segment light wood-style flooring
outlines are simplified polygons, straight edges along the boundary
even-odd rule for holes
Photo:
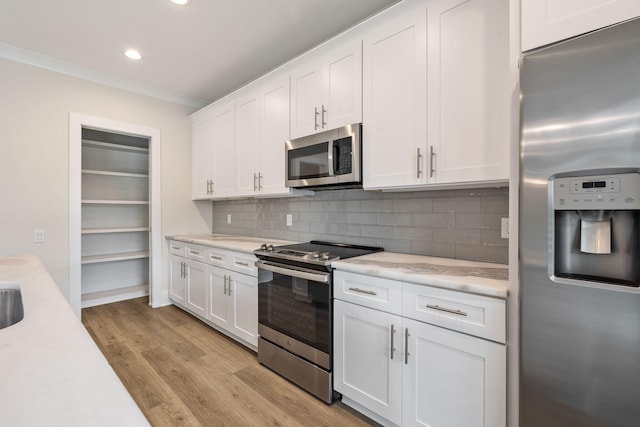
[[[256,354],[174,306],[153,309],[148,306],[146,297],[89,308],[82,310],[83,323],[152,426],[358,426],[377,425],[341,403],[327,405],[287,381],[258,363]]]

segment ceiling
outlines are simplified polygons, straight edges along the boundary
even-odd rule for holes
[[[0,57],[24,62],[196,107],[206,105],[394,3],[399,0],[193,0],[190,6],[178,6],[166,0],[0,0]],[[122,52],[131,47],[137,48],[144,57],[136,62],[125,57]]]

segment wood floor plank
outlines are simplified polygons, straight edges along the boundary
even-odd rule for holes
[[[204,425],[210,426],[223,425],[242,425],[241,420],[225,406],[220,390],[210,387],[200,376],[196,375],[176,358],[165,348],[161,346],[154,349],[143,352],[143,356],[162,378],[166,382],[171,384],[174,392],[187,405],[198,420]]]
[[[124,343],[113,343],[105,349],[108,359],[114,370],[145,415],[153,425],[193,425],[198,422],[196,418],[180,398],[176,396],[172,388],[164,382],[154,369],[138,354],[134,352]],[[160,410],[163,416],[156,415]],[[157,422],[152,422],[155,416]]]
[[[82,315],[84,324],[149,421],[154,426],[280,426],[284,427],[313,426],[364,426],[377,424],[338,402],[331,405],[327,405],[258,363],[255,353],[173,305],[156,309],[148,306],[147,297],[126,301],[84,309]]]

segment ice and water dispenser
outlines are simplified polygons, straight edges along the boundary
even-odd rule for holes
[[[553,216],[554,221],[553,274],[557,277],[593,282],[600,282],[631,287],[640,287],[640,174],[633,172],[620,174],[572,176],[554,177],[553,182]]]

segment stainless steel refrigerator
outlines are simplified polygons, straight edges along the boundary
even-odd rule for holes
[[[520,368],[520,423],[521,427],[590,426],[640,426],[640,20],[633,20],[525,54],[521,62],[521,165],[519,210],[521,339]]]

